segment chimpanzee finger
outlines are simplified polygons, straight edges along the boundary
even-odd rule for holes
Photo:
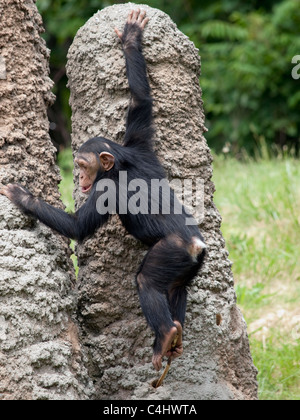
[[[145,18],[142,22],[141,25],[142,29],[144,29],[146,25],[149,21],[149,18]]]
[[[129,13],[127,21],[127,23],[130,23],[128,24],[132,23],[132,21],[134,10],[131,10]]]
[[[139,15],[137,20],[138,20],[139,23],[143,23],[142,22],[146,15],[146,11],[142,10]]]
[[[137,22],[138,17],[140,13],[140,9],[136,9],[138,10],[134,11],[132,19],[132,22],[131,23],[133,24]]]
[[[114,30],[119,38],[122,40],[123,34],[124,33],[122,33],[117,29],[119,28],[114,28]]]
[[[9,186],[5,186],[0,190],[0,194],[6,196],[8,198],[9,198],[9,194],[10,192]]]

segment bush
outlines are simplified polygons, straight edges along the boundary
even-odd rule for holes
[[[271,11],[260,9],[247,12],[233,11],[224,18],[201,21],[201,14],[197,23],[184,25],[184,29],[198,45],[203,62],[201,85],[203,89],[205,107],[209,131],[207,137],[211,146],[218,152],[222,150],[236,154],[244,149],[253,154],[258,144],[265,143],[269,146],[276,144],[282,147],[294,147],[299,153],[300,125],[299,113],[300,99],[300,80],[294,80],[292,76],[292,58],[300,53],[300,39],[298,35],[300,24],[300,10],[298,0],[285,0],[275,5]]]

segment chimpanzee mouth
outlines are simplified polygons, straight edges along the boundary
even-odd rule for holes
[[[92,183],[91,185],[85,186],[82,187],[82,193],[86,194],[87,193],[91,190],[92,186]]]

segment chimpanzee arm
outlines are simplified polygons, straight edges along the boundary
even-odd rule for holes
[[[128,146],[152,147],[152,141],[154,130],[152,125],[153,121],[152,111],[153,103],[151,92],[147,76],[147,71],[145,59],[142,52],[142,39],[143,29],[148,20],[144,18],[146,13],[134,12],[133,13],[126,24],[123,34],[121,38],[126,61],[127,76],[132,97],[130,106],[128,111],[126,132],[123,145]]]
[[[10,184],[2,189],[0,193],[6,196],[25,214],[36,218],[49,227],[61,234],[69,238],[78,240],[80,242],[93,233],[108,220],[110,214],[102,215],[97,212],[95,195],[92,192],[87,202],[73,215],[67,213],[60,209],[53,207],[42,200],[35,197],[25,188],[15,184]]]

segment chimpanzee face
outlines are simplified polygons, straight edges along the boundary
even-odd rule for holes
[[[79,179],[79,183],[81,190],[84,194],[88,194],[92,188],[97,176],[98,171],[105,172],[110,170],[113,168],[115,160],[114,156],[112,154],[105,152],[99,153],[99,157],[93,153],[80,153],[76,159],[75,158],[75,163],[79,165],[80,170]]]

